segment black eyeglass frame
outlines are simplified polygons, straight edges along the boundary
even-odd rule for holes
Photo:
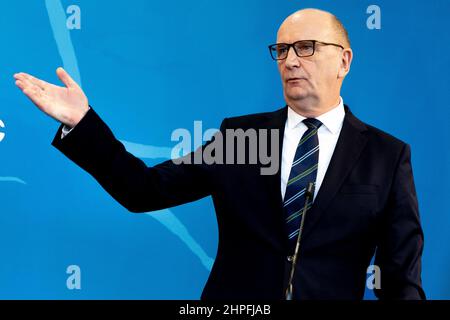
[[[273,60],[278,61],[287,59],[290,48],[292,47],[297,57],[309,57],[314,55],[316,50],[316,43],[324,45],[330,45],[338,47],[342,49],[345,49],[342,45],[334,43],[322,42],[323,41],[313,40],[300,40],[291,44],[285,43],[279,43],[273,44],[268,46],[270,53],[271,56]],[[306,55],[299,55],[296,48],[295,45],[302,42],[311,42],[313,45],[313,49],[312,54]],[[276,46],[278,46],[279,45],[285,45],[287,46],[286,57],[282,58],[278,58],[274,57],[274,52],[276,52]]]

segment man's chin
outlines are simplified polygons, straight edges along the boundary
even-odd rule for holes
[[[306,99],[310,96],[305,92],[286,92],[286,95],[285,95],[288,101],[301,101]]]

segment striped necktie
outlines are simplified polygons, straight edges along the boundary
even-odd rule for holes
[[[304,209],[305,201],[305,192],[309,182],[316,183],[319,154],[318,130],[322,124],[319,120],[311,118],[303,120],[303,123],[309,128],[300,139],[292,165],[288,182],[287,183],[284,201],[284,205],[286,228],[290,248],[295,248],[299,231],[301,218]],[[312,200],[308,205],[308,210],[312,204]]]

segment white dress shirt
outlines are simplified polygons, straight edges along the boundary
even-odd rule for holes
[[[70,133],[73,129],[74,128],[71,128],[66,125],[64,125],[62,129],[61,139],[62,138],[63,138]]]
[[[318,129],[319,151],[319,159],[314,197],[314,200],[320,188],[331,159],[341,131],[345,115],[344,103],[341,96],[340,102],[336,107],[316,118],[322,122],[322,126]],[[301,138],[308,128],[302,121],[306,118],[288,107],[288,114],[285,126],[282,155],[281,170],[281,191],[283,200],[285,195],[287,182],[289,179],[292,163],[294,159],[298,144]]]

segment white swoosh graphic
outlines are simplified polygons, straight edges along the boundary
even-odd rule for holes
[[[21,179],[17,177],[0,177],[0,182],[13,182],[21,184],[26,185],[27,183]]]

